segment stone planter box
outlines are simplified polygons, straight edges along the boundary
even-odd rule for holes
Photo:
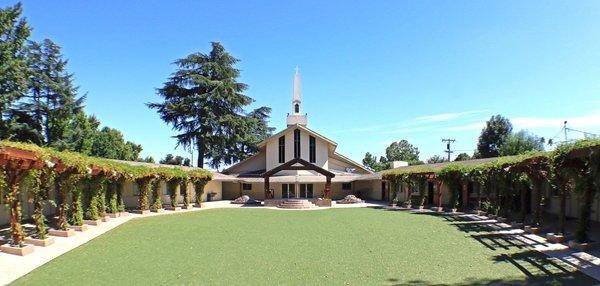
[[[314,200],[310,200],[317,206],[320,207],[331,207],[332,205],[332,200],[330,199],[318,199]]]
[[[422,211],[424,208],[424,206],[419,206],[419,210]]]
[[[574,240],[570,240],[568,243],[569,248],[580,251],[586,251],[599,248],[600,246],[600,242],[589,242],[581,243]]]
[[[13,246],[9,245],[11,244],[5,244],[0,246],[0,251],[5,253],[22,256],[28,255],[34,251],[34,246],[32,245],[24,245],[23,247]]]
[[[101,224],[101,219],[97,219],[95,220],[83,220],[83,222],[84,224],[97,226]]]
[[[498,217],[496,218],[497,222],[504,223],[502,222],[506,222],[506,218],[500,217]]]
[[[565,241],[566,241],[566,237],[564,235],[557,233],[548,233],[546,236],[547,241],[554,243],[561,243]]]
[[[443,207],[436,207],[435,206],[434,211],[439,212],[443,212],[443,210],[444,212]]]
[[[148,210],[133,210],[132,212],[136,214],[138,214],[145,215],[150,213],[152,211]]]
[[[203,208],[206,206],[202,203],[199,204],[197,203],[193,205],[198,208]]]
[[[49,229],[48,234],[53,236],[62,237],[70,237],[74,235],[75,235],[75,231],[73,229],[63,230]]]
[[[524,228],[525,233],[526,232],[532,234],[537,234],[541,231],[540,227],[526,226]]]
[[[193,207],[193,205],[189,204],[191,205],[183,205],[182,208],[185,209],[192,209]]]
[[[119,213],[119,217],[124,217],[129,215],[129,213],[127,212],[119,212],[118,215]]]
[[[120,217],[120,213],[110,213],[107,215],[111,218],[116,218]]]
[[[512,222],[511,224],[510,222],[511,227],[516,228],[521,228],[523,227],[523,223],[516,222]]]
[[[45,247],[53,244],[55,241],[53,237],[48,237],[45,239],[38,239],[30,237],[26,238],[25,237],[25,242],[32,245],[36,246]]]
[[[164,209],[172,211],[180,211],[181,209],[182,208],[178,206],[176,207],[168,206]]]
[[[102,222],[108,222],[110,220],[110,216],[108,215],[105,216],[101,218]]]
[[[88,226],[84,224],[85,225],[77,226],[69,226],[69,228],[75,231],[83,232],[88,230]]]
[[[452,208],[454,209],[451,209],[452,214],[453,213],[457,213],[458,210],[456,208]]]
[[[166,210],[163,208],[159,208],[161,209],[152,209],[151,212],[160,213],[164,212]]]

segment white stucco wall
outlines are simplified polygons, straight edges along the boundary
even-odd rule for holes
[[[280,136],[271,139],[266,146],[266,171],[280,165],[278,153],[279,147],[279,137],[285,136],[285,160],[286,162],[294,158],[294,129],[290,129],[285,133]],[[316,150],[316,161],[314,164],[325,169],[328,169],[328,162],[329,158],[328,143],[320,138],[315,136]],[[300,138],[301,152],[300,157],[309,162],[309,138],[310,134],[304,130],[300,129]],[[283,171],[279,174],[296,174],[298,171]]]

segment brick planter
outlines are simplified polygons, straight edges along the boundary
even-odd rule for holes
[[[525,233],[526,232],[532,234],[536,234],[540,233],[541,230],[540,227],[526,226],[524,228]]]
[[[550,242],[555,243],[561,243],[565,241],[566,241],[566,237],[564,235],[557,233],[549,233],[546,235],[546,239]]]
[[[101,224],[101,219],[97,219],[95,220],[83,220],[83,222],[84,224],[97,226]]]
[[[160,213],[164,212],[165,210],[164,208],[160,208],[158,209],[152,209],[151,212]]]
[[[48,234],[53,236],[62,237],[70,237],[74,235],[75,235],[75,231],[73,229],[63,230],[49,229]]]
[[[574,240],[572,240],[568,242],[568,244],[569,248],[580,251],[586,251],[594,249],[598,249],[600,246],[600,242],[589,242],[581,243]]]
[[[79,226],[69,226],[69,228],[75,231],[83,232],[88,230],[88,225],[84,225],[86,224]]]
[[[119,212],[118,215],[119,213],[119,217],[124,217],[129,215],[129,213],[127,212]]]
[[[0,251],[6,253],[20,256],[24,256],[29,254],[33,252],[34,250],[34,246],[32,245],[24,245],[23,247],[13,246],[9,245],[11,244],[5,244],[0,246]]]
[[[176,207],[169,206],[165,208],[166,210],[173,211],[180,211],[181,209],[182,208],[178,206]]]
[[[110,216],[108,215],[107,215],[101,218],[102,223],[103,222],[108,222],[110,220]]]
[[[152,211],[148,210],[133,210],[132,212],[136,214],[138,214],[145,215],[150,213]]]
[[[32,245],[36,246],[45,247],[53,244],[55,241],[53,237],[48,237],[45,239],[38,239],[30,237],[26,238],[25,237],[25,242]]]
[[[120,217],[120,213],[110,213],[107,215],[111,218],[116,218]]]
[[[193,205],[189,204],[191,205],[183,205],[183,207],[181,208],[186,209],[192,209],[193,207]]]
[[[443,212],[443,210],[444,212],[443,207],[436,207],[435,206],[434,211],[439,212]]]
[[[204,208],[205,206],[205,205],[201,203],[201,204],[196,203],[194,206],[197,208]]]

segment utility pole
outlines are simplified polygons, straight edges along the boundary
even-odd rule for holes
[[[568,129],[567,126],[567,122],[565,119],[564,124],[564,128],[563,126],[564,131],[565,143],[568,143],[567,134]]]
[[[451,151],[451,143],[455,142],[457,140],[453,139],[450,139],[451,138],[447,139],[442,139],[442,142],[446,142],[447,144],[447,150],[443,151],[448,154],[448,163],[451,159],[451,153],[453,153],[453,151]]]

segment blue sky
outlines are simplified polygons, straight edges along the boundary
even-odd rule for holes
[[[81,91],[88,93],[86,112],[96,115],[104,124],[121,130],[127,139],[144,145],[143,154],[159,158],[168,153],[184,154],[182,149],[174,150],[173,130],[143,103],[159,100],[155,92],[174,70],[173,61],[194,52],[209,52],[211,41],[220,41],[232,54],[240,59],[241,81],[250,85],[246,93],[256,100],[254,106],[266,105],[273,108],[271,124],[279,130],[285,126],[285,115],[291,110],[292,78],[295,66],[300,65],[303,84],[303,110],[308,113],[309,127],[338,142],[338,151],[360,162],[366,151],[382,156],[386,146],[394,140],[406,139],[421,149],[421,160],[443,152],[442,138],[456,138],[454,149],[472,153],[484,121],[494,114],[501,114],[510,118],[516,130],[525,129],[550,139],[558,133],[564,120],[568,120],[570,127],[600,134],[600,1],[373,1],[334,3],[336,1],[260,1],[24,1],[24,13],[33,28],[33,39],[50,38],[61,45]],[[1,6],[13,5],[15,1],[0,1]]]

